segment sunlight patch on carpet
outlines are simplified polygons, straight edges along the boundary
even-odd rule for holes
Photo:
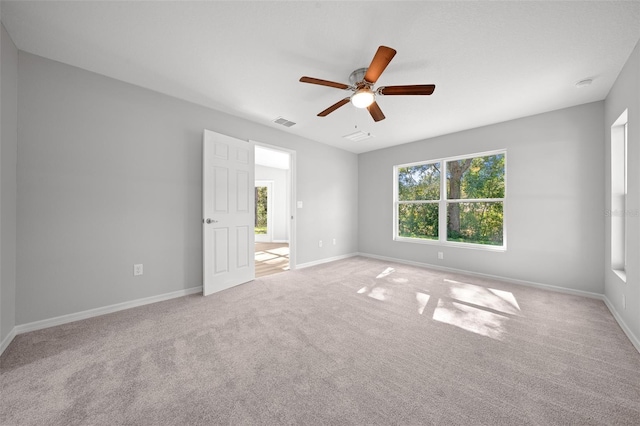
[[[494,289],[489,288],[488,290],[497,296],[501,298],[513,306],[519,311],[521,310],[517,301],[513,293],[506,291]]]
[[[455,302],[439,299],[437,307],[433,315],[434,320],[452,325],[473,333],[501,341],[504,331],[504,323],[507,318],[503,316],[478,308]]]
[[[377,300],[383,301],[387,299],[391,296],[391,291],[381,287],[375,287],[369,292],[368,296]]]
[[[510,292],[490,289],[472,284],[464,283],[448,279],[444,279],[445,283],[454,284],[449,287],[449,294],[451,298],[471,304],[501,312],[511,314],[518,314],[520,309],[514,295]]]
[[[421,316],[422,315],[427,304],[430,298],[430,296],[426,294],[418,292],[416,292],[416,299],[419,305],[418,312]]]
[[[395,270],[394,268],[388,267],[381,273],[377,276],[376,275],[376,279],[384,278],[394,272],[395,272]]]

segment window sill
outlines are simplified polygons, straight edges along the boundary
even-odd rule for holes
[[[477,244],[445,241],[427,239],[423,239],[400,237],[395,237],[393,241],[417,244],[437,245],[440,246],[479,250],[487,251],[500,252],[506,252],[506,246],[497,246]]]
[[[627,280],[626,277],[626,272],[625,270],[617,269],[612,269],[613,273],[614,272],[625,284]]]

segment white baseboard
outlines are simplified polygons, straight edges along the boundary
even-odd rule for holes
[[[42,320],[19,325],[14,328],[15,334],[19,334],[46,328],[111,313],[140,306],[198,293],[202,293],[202,286],[163,294],[102,307]]]
[[[602,295],[602,299],[607,307],[618,323],[626,335],[637,350],[640,354],[640,340],[631,330],[627,325],[623,319],[616,310],[613,305],[606,296],[607,295]]]
[[[322,259],[310,262],[295,265],[295,269],[301,269],[322,264],[331,262],[348,258],[357,256],[360,254],[356,253],[349,253],[351,254],[342,255],[329,258]]]
[[[0,354],[1,356],[4,351],[9,345],[16,335],[16,328],[14,327],[2,341],[0,344]]]

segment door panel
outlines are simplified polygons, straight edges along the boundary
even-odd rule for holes
[[[226,168],[214,167],[214,191],[213,195],[214,205],[214,211],[217,213],[228,213],[228,191],[227,189],[229,185],[228,175],[228,171]]]
[[[237,198],[238,202],[237,207],[238,212],[249,213],[250,194],[252,195],[249,190],[249,173],[242,171],[238,171],[236,176],[237,186]]]
[[[214,265],[215,268],[214,273],[215,275],[223,273],[228,272],[229,268],[228,267],[228,230],[224,228],[218,229],[213,229],[213,255],[215,256]]]
[[[236,227],[237,236],[237,240],[241,243],[238,244],[237,268],[243,268],[248,266],[250,255],[250,251],[252,257],[254,255],[254,251],[249,250],[251,248],[246,245],[249,240],[249,227]],[[253,263],[253,257],[251,258]]]
[[[253,226],[254,220],[254,197],[253,192],[254,170],[254,151],[252,143],[233,138],[228,136],[205,130],[203,141],[203,294],[207,295],[254,279],[255,275]]]

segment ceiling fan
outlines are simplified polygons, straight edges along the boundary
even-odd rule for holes
[[[352,72],[349,78],[351,85],[304,76],[300,78],[299,82],[314,84],[352,91],[354,94],[339,101],[318,114],[319,117],[324,117],[350,102],[358,108],[367,108],[373,119],[377,122],[386,119],[375,99],[377,95],[431,95],[435,89],[435,85],[430,84],[422,85],[384,86],[374,89],[374,85],[395,55],[397,50],[386,46],[380,46],[368,68],[361,68]]]

